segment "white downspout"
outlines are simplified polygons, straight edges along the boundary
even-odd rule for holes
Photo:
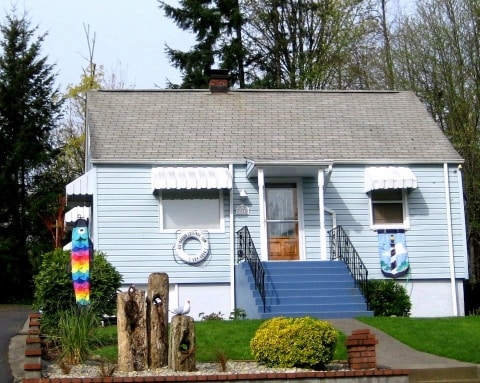
[[[97,177],[97,172],[98,171],[94,170],[94,180],[92,204],[90,208],[90,217],[93,223],[93,237],[94,249],[100,249],[101,245],[99,241],[100,237],[99,236],[98,213],[97,215],[98,207],[98,200]]]
[[[261,260],[268,260],[268,246],[267,241],[266,220],[265,197],[265,189],[264,172],[263,168],[258,168],[258,176],[259,198],[259,208],[260,222],[261,254]]]
[[[468,280],[469,274],[468,265],[469,267],[468,259],[467,236],[466,222],[464,205],[464,201],[462,173],[462,165],[458,165],[457,172],[458,194],[458,199],[460,204],[462,208],[460,209],[461,223],[462,232],[465,236],[462,242],[463,252],[465,254],[464,259],[464,264],[466,265],[464,278]]]
[[[324,205],[324,210],[330,214],[332,215],[332,228],[335,228],[337,226],[336,223],[336,211],[325,206]]]
[[[453,245],[452,224],[451,213],[450,192],[448,170],[448,165],[444,162],[444,173],[445,195],[446,201],[447,223],[448,250],[449,252],[450,277],[451,283],[452,305],[452,312],[454,316],[458,316],[457,299],[455,272],[454,256]]]
[[[326,234],[325,227],[324,204],[324,174],[323,169],[319,169],[317,174],[319,197],[319,206],[320,238],[320,260],[327,260],[327,255]]]
[[[230,190],[229,216],[230,224],[230,252],[231,256],[230,263],[230,304],[231,312],[233,312],[235,308],[235,246],[235,233],[234,210],[234,204],[233,197],[234,197],[233,184]],[[233,165],[229,163],[229,171],[232,176],[232,179],[234,179],[233,174]]]

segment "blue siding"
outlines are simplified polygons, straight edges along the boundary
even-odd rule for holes
[[[408,249],[411,268],[411,273],[407,278],[422,279],[450,278],[447,215],[443,165],[431,166],[410,166],[417,177],[418,187],[408,193],[408,205],[410,221],[410,229],[406,231],[406,244]],[[363,188],[363,166],[335,166],[326,192],[325,205],[337,211],[337,225],[343,226],[366,265],[372,278],[382,278],[379,262],[377,233],[370,229],[368,197]],[[459,210],[463,208],[460,199],[456,172],[456,168],[452,167],[449,171],[450,191],[450,199],[452,206],[452,225],[453,229],[456,277],[461,278],[465,277],[465,263],[466,251],[462,234],[462,215]]]
[[[151,191],[150,166],[97,166],[97,188],[94,210],[96,222],[96,248],[107,253],[108,258],[124,276],[125,283],[145,283],[151,272],[167,272],[172,283],[230,283],[230,248],[230,190],[223,191],[225,233],[209,233],[210,254],[205,262],[197,265],[187,265],[174,256],[173,248],[176,238],[176,233],[160,233],[159,200]],[[410,229],[406,231],[406,242],[412,272],[405,278],[418,279],[450,279],[447,215],[443,165],[411,166],[418,179],[418,187],[408,193],[408,205],[410,221]],[[366,265],[372,278],[381,278],[378,250],[378,234],[370,229],[369,200],[364,190],[364,165],[335,165],[325,192],[325,206],[335,211],[338,225],[343,226]],[[249,215],[234,215],[233,232],[237,231],[247,225],[260,256],[260,216],[257,178],[246,179],[246,165],[233,165],[233,209],[242,204],[249,206]],[[318,186],[316,177],[304,177],[301,181],[304,225],[305,259],[311,261],[320,260],[320,220]],[[466,256],[465,228],[461,187],[456,166],[450,166],[449,171],[449,181],[455,268],[457,278],[465,278],[468,274]],[[332,216],[325,212],[326,231],[333,227]],[[240,192],[243,188],[248,195],[247,199],[240,199]]]
[[[251,179],[246,179],[246,170],[245,165],[235,165],[233,171],[234,182],[233,189],[234,210],[235,212],[236,207],[243,204],[249,207],[249,216],[238,215],[234,215],[235,232],[247,225],[248,227],[257,251],[261,258],[260,224],[260,219],[258,187],[258,183],[257,178]],[[240,197],[240,192],[243,188],[248,195],[248,199],[242,200]]]
[[[171,283],[206,283],[229,282],[230,253],[229,232],[229,191],[223,192],[225,228],[225,233],[209,233],[210,253],[205,262],[194,265],[185,264],[174,256],[173,248],[176,238],[176,233],[160,233],[159,200],[152,192],[150,176],[151,166],[125,167],[98,166],[97,171],[97,196],[95,210],[97,221],[97,229],[96,248],[106,253],[109,259],[124,277],[124,283],[146,283],[151,272],[168,272]]]
[[[303,185],[304,207],[304,230],[305,236],[305,260],[320,260],[320,231],[319,198],[318,183],[316,178],[303,178],[302,187]]]

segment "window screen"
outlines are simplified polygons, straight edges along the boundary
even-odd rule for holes
[[[220,194],[219,190],[166,190],[162,192],[162,229],[167,230],[196,229],[220,229],[222,216],[220,204]]]
[[[372,214],[372,221],[373,225],[388,225],[397,224],[404,225],[404,217],[403,194],[401,189],[389,189],[387,190],[375,190],[371,192]]]

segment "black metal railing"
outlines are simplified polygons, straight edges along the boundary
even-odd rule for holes
[[[254,279],[256,288],[258,291],[262,300],[264,312],[266,311],[266,302],[265,279],[265,272],[247,226],[245,226],[237,231],[237,263],[244,261],[248,262]]]
[[[366,301],[368,310],[370,305],[368,290],[368,271],[355,248],[344,230],[340,225],[328,231],[330,242],[330,259],[333,260],[339,259],[345,262],[355,282],[355,286],[360,290]]]

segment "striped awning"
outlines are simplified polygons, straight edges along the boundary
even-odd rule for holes
[[[71,205],[72,203],[89,202],[94,193],[95,187],[96,177],[96,173],[94,168],[73,181],[66,186],[66,190],[67,202]]]
[[[366,193],[372,190],[385,189],[398,189],[417,188],[417,179],[414,173],[408,167],[394,167],[391,166],[387,167],[369,167],[365,169],[365,174],[364,189]]]
[[[84,206],[77,206],[65,213],[64,222],[66,227],[72,227],[79,218],[88,219],[90,219],[90,207]]]
[[[151,181],[153,191],[157,190],[172,189],[232,189],[232,176],[228,168],[224,167],[157,167],[151,169]]]

